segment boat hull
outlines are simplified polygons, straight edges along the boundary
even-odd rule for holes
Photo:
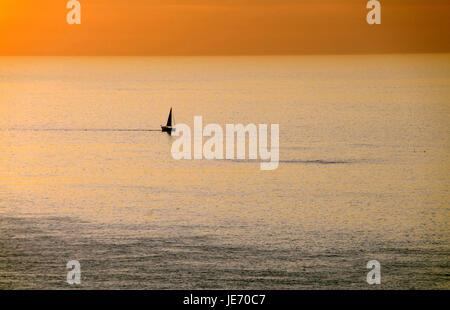
[[[175,128],[174,128],[171,126],[161,126],[162,133],[163,132],[165,132],[169,134],[170,136],[174,130],[175,132]]]

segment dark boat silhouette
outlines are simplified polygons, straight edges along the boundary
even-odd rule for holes
[[[167,124],[165,126],[161,125],[161,128],[162,132],[167,132],[170,136],[172,132],[175,131],[174,124],[174,122],[172,108],[170,110],[169,116],[167,122]]]

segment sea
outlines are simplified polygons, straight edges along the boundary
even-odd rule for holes
[[[395,54],[389,55],[362,55],[159,57],[0,57],[0,289],[336,289],[450,289],[450,54]],[[193,126],[194,116],[202,116],[203,124],[279,124],[279,166],[276,170],[262,171],[258,160],[173,159],[171,145],[179,138],[157,131],[165,122],[172,107],[175,122]],[[379,261],[381,284],[367,284],[368,261]],[[80,284],[69,284],[67,263],[74,260],[80,263]]]

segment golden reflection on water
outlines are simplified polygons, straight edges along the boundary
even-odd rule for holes
[[[96,240],[118,240],[126,244],[135,238],[166,238],[179,245],[179,237],[206,238],[208,246],[258,247],[287,251],[293,262],[288,264],[269,255],[266,268],[276,270],[305,267],[306,262],[297,256],[300,248],[333,273],[365,259],[381,257],[386,263],[405,262],[392,270],[385,287],[412,288],[419,279],[424,287],[448,288],[448,282],[442,279],[449,252],[449,150],[450,74],[449,55],[348,56],[196,58],[0,58],[0,162],[0,216],[5,222],[4,229],[14,230],[8,219],[25,219],[37,222],[29,227],[41,227],[45,234],[68,240],[65,229],[77,230],[84,245]],[[176,161],[170,155],[171,142],[176,138],[158,132],[78,131],[73,129],[105,128],[114,129],[141,128],[154,129],[164,122],[170,106],[174,107],[176,121],[192,125],[194,115],[202,115],[205,123],[280,123],[280,167],[274,171],[260,171],[258,162],[192,160]],[[419,269],[416,279],[408,278],[410,257]],[[320,255],[331,252],[344,259],[338,264]],[[195,259],[214,264],[218,262],[208,253]],[[46,229],[53,218],[72,219],[71,225],[61,221]],[[246,277],[245,272],[230,283],[231,287]],[[249,264],[248,257],[236,256],[243,265]],[[428,262],[438,271],[427,273]],[[294,283],[294,287],[309,287],[307,283]],[[328,285],[318,274],[317,284]],[[26,283],[17,280],[17,287],[27,287]],[[147,252],[145,243],[135,249]],[[399,249],[415,249],[414,255]],[[284,288],[264,282],[265,287]],[[348,288],[354,284],[346,283],[339,287]],[[166,251],[182,251],[177,246]],[[0,264],[0,274],[8,267]],[[57,255],[64,255],[64,249],[58,249]],[[33,241],[33,232],[25,233]]]

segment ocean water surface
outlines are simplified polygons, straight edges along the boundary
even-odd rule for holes
[[[449,289],[450,121],[450,54],[430,55],[243,57],[0,57],[0,289],[68,289],[66,262],[77,259],[81,265],[82,289]],[[175,122],[192,125],[194,115],[202,115],[204,123],[280,124],[280,165],[275,171],[261,171],[258,162],[223,160],[174,160],[169,152],[175,138],[161,132],[127,131],[123,129],[158,129],[166,120],[170,106],[174,109]],[[367,285],[368,260],[381,262],[382,284],[375,287]]]

